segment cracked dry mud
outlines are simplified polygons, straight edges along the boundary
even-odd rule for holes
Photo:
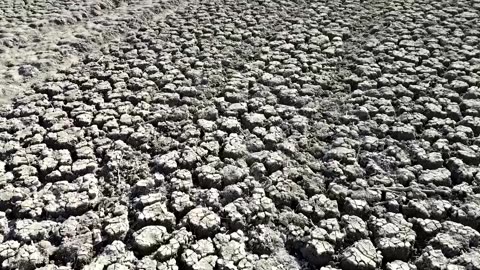
[[[480,29],[480,0],[439,1],[427,0],[346,0],[338,1],[316,0],[83,0],[79,1],[27,0],[4,0],[0,2],[0,86],[2,103],[0,113],[0,269],[155,269],[162,270],[373,269],[480,270]]]

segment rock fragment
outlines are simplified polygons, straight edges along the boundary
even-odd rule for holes
[[[341,259],[340,264],[342,269],[346,270],[355,269],[375,269],[379,266],[382,261],[382,257],[381,252],[378,252],[373,244],[370,240],[364,239],[356,242],[351,246],[345,249],[341,255]]]
[[[189,211],[186,215],[183,221],[186,225],[192,228],[192,230],[197,236],[202,237],[208,236],[213,234],[219,229],[220,223],[220,217],[216,214],[207,208],[203,208],[199,207],[200,208],[195,208]]]
[[[147,254],[157,248],[164,242],[169,238],[169,235],[166,228],[161,226],[150,225],[152,226],[147,226],[137,231],[133,235],[133,243],[136,248],[142,252]]]

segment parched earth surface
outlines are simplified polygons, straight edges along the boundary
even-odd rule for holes
[[[480,1],[388,0],[193,0],[62,0],[0,0],[0,88],[2,95],[0,118],[0,269],[80,269],[237,270],[297,269],[480,270]]]

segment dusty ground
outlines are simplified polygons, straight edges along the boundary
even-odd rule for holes
[[[98,52],[106,44],[124,39],[128,31],[133,31],[152,21],[161,19],[178,8],[175,4],[180,2],[175,0],[169,1],[150,0],[146,1],[131,0],[111,1],[83,1],[4,1],[3,6],[0,10],[0,52],[2,56],[0,60],[0,102],[7,102],[19,92],[28,87],[34,82],[41,82],[55,76],[57,72],[83,61],[84,54]]]
[[[2,103],[0,111],[0,261],[2,269],[185,269],[189,270],[306,269],[385,269],[480,270],[480,33],[480,1],[384,0],[307,1],[257,0],[206,0],[28,1],[6,0],[0,2],[0,87]]]

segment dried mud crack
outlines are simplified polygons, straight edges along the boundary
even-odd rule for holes
[[[479,1],[411,1],[355,0],[335,1],[229,0],[19,1],[0,1],[0,85],[3,101],[0,112],[0,269],[156,269],[160,270],[361,269],[385,269],[480,270],[480,96]]]

